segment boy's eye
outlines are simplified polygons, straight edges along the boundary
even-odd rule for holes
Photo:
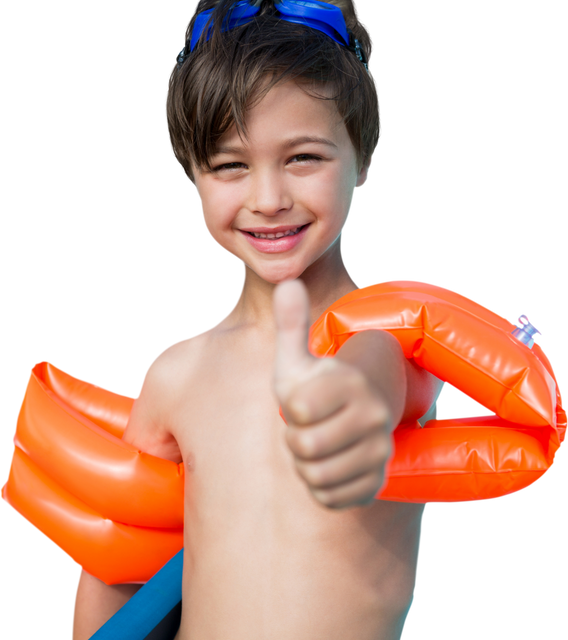
[[[242,163],[238,162],[232,162],[230,163],[226,163],[213,168],[213,172],[218,172],[226,170],[229,171],[242,168],[246,166]]]
[[[294,160],[297,158],[309,158],[309,160],[305,160],[300,162],[300,164],[309,164],[313,162],[317,162],[322,159],[307,153],[302,153],[290,159]],[[230,162],[227,164],[222,164],[212,170],[214,174],[222,170],[227,171],[231,171],[230,167],[234,167],[237,165],[246,166],[241,162]]]
[[[302,163],[321,160],[318,156],[317,156],[309,154],[298,154],[291,159],[291,161],[297,161],[294,163]]]

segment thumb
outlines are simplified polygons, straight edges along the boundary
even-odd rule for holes
[[[308,370],[312,358],[308,350],[309,316],[309,299],[306,287],[300,280],[292,280],[281,283],[274,289],[273,306],[277,332],[275,380],[278,394],[287,394],[292,383],[292,379],[296,379]]]

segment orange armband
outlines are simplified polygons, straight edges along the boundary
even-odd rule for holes
[[[62,548],[88,572],[108,584],[145,582],[183,547],[183,465],[142,453],[121,440],[134,400],[104,390],[71,377],[47,363],[40,363],[33,369],[19,417],[15,439],[15,451],[9,478],[2,492],[3,497],[25,517]]]
[[[311,327],[309,344],[311,352],[319,357],[332,356],[351,335],[363,330],[378,329],[387,331],[397,338],[406,356],[442,380],[451,384],[496,414],[488,417],[428,421],[422,429],[419,424],[401,425],[394,431],[394,454],[389,464],[385,484],[376,496],[382,499],[411,502],[460,501],[490,498],[512,493],[532,483],[549,468],[566,432],[566,415],[562,408],[560,395],[550,363],[537,344],[530,348],[512,335],[515,326],[467,298],[438,287],[414,282],[390,282],[354,291],[335,302]]]

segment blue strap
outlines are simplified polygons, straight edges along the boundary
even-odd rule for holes
[[[305,25],[322,32],[343,46],[350,47],[350,37],[342,11],[339,7],[319,0],[278,0],[275,7],[283,20],[288,22]],[[242,0],[231,7],[231,11],[226,17],[221,30],[227,31],[250,22],[260,12],[260,5],[256,5],[252,0]],[[213,25],[212,17],[215,12],[215,8],[197,14],[194,23],[189,49],[192,52],[207,28],[204,38],[205,42],[209,40],[211,36]]]
[[[159,570],[119,611],[92,636],[90,640],[144,640],[181,601],[182,591],[183,548]]]

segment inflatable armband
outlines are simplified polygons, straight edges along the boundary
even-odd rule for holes
[[[109,584],[145,582],[183,547],[183,466],[140,452],[120,439],[127,423],[133,400],[104,390],[71,377],[47,363],[40,363],[33,369],[19,417],[15,439],[15,451],[9,478],[2,496],[23,515],[76,560],[89,573]]]
[[[332,356],[351,335],[363,330],[378,329],[387,331],[397,338],[406,356],[442,380],[451,384],[496,414],[490,417],[428,421],[422,429],[419,424],[401,425],[394,432],[394,455],[390,463],[385,484],[377,495],[382,499],[413,502],[476,500],[495,497],[514,492],[532,483],[549,468],[566,431],[566,415],[561,406],[561,399],[550,363],[537,344],[530,348],[512,334],[523,331],[493,313],[462,296],[438,287],[414,282],[390,282],[354,291],[336,302],[315,322],[310,333],[310,349],[317,357]]]

